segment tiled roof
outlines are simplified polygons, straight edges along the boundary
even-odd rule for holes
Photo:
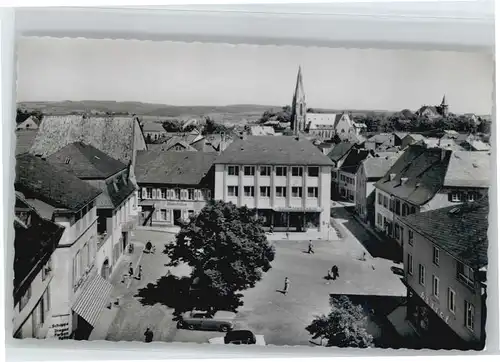
[[[491,156],[485,152],[463,151],[454,151],[450,159],[446,175],[444,181],[444,186],[457,187],[463,186],[476,187],[489,187],[490,183],[490,170],[492,169]]]
[[[144,133],[145,132],[153,132],[166,133],[166,131],[162,124],[157,122],[153,122],[151,121],[149,122],[145,122],[142,127]]]
[[[135,127],[137,122],[134,117],[85,117],[81,115],[70,115],[66,116],[49,116],[45,117],[38,132],[30,153],[37,155],[49,156],[69,144],[76,142],[83,142],[91,145],[117,160],[127,163],[132,159],[134,150],[134,139]]]
[[[105,179],[127,168],[126,164],[114,159],[101,151],[90,145],[79,142],[75,142],[64,147],[55,153],[46,158],[48,161],[59,166],[63,169],[74,174],[81,179]]]
[[[14,272],[14,300],[17,302],[31,283],[43,266],[46,263],[57,246],[65,228],[43,218],[20,196],[16,194],[16,209],[30,214],[31,217],[29,225],[20,220],[15,223],[15,249]]]
[[[383,178],[376,183],[376,187],[397,197],[417,205],[422,205],[428,202],[443,186],[458,187],[488,187],[489,179],[488,167],[489,160],[487,154],[479,153],[483,157],[474,155],[475,152],[445,150],[438,148],[427,148],[416,144],[408,147]],[[401,182],[401,178],[408,178],[407,182]],[[390,174],[395,174],[394,178],[390,181]]]
[[[267,164],[284,165],[322,165],[329,166],[333,165],[332,161],[308,140],[302,137],[284,136],[249,136],[244,139],[239,139],[230,144],[228,148],[221,154],[215,163],[224,164],[258,164],[263,165]]]
[[[438,246],[457,259],[469,266],[475,268],[480,268],[488,264],[488,259],[487,255],[488,243],[487,235],[488,229],[488,218],[489,208],[488,197],[477,202],[465,203],[457,206],[453,206],[410,215],[401,221],[406,224],[427,238],[434,242]]]
[[[182,151],[176,152],[150,151],[138,151],[135,169],[136,178],[138,183],[178,184],[187,185],[197,185],[202,181],[213,165],[218,153],[192,152],[186,152]]]
[[[382,178],[374,185],[381,190],[416,205],[422,205],[428,202],[439,190],[443,184],[451,152],[435,148],[428,149],[422,146],[412,146],[408,147],[383,178]],[[409,178],[405,183],[401,182],[401,178]],[[394,180],[390,180],[390,174],[395,174]]]
[[[400,154],[395,153],[391,153],[391,155],[388,155],[376,157],[371,157],[366,159],[362,162],[362,166],[367,179],[379,179],[385,175],[397,160]]]
[[[331,129],[335,128],[342,116],[342,114],[316,113],[306,113],[306,121],[308,125],[309,129],[313,130],[316,129],[322,129],[326,128]]]
[[[169,139],[168,138],[167,142],[159,144],[151,144],[148,146],[148,150],[160,150],[165,152],[171,150],[171,148],[178,144],[179,144],[183,147],[185,151],[190,151],[194,152],[198,151],[198,150],[190,145],[180,137],[173,137]]]
[[[342,142],[337,144],[333,147],[333,148],[328,154],[328,156],[332,161],[337,162],[344,157],[355,144],[355,143],[346,142]]]
[[[136,189],[135,185],[129,180],[125,183],[124,179],[121,177],[117,177],[116,182],[108,181],[102,188],[102,194],[97,198],[96,204],[98,208],[110,208],[114,209],[123,203]]]
[[[346,172],[353,174],[356,174],[357,171],[362,162],[368,157],[370,156],[370,151],[366,150],[362,150],[355,148],[350,150],[345,160],[340,168],[341,171]]]
[[[381,134],[377,134],[367,139],[366,142],[372,143],[383,144],[389,142],[394,138],[394,135],[390,133],[379,133]]]
[[[470,140],[465,142],[471,146],[471,147],[473,150],[478,151],[487,151],[491,150],[491,146],[479,140]]]
[[[16,131],[16,155],[24,153],[29,152],[35,140],[37,134],[37,130],[19,130],[21,131]]]
[[[38,157],[26,153],[16,156],[16,172],[15,189],[23,193],[28,198],[35,198],[57,208],[68,209],[72,211],[77,211],[96,198],[102,192],[70,173],[53,164]]]

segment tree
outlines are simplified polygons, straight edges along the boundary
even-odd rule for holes
[[[181,130],[181,123],[179,120],[175,119],[171,119],[169,120],[165,120],[162,124],[166,131],[169,132],[180,132]]]
[[[291,106],[288,105],[284,106],[279,110],[277,112],[275,109],[271,110],[266,110],[261,117],[258,122],[259,124],[265,123],[268,121],[277,121],[283,123],[289,123],[291,122],[291,118],[292,112]]]
[[[203,135],[210,134],[215,134],[228,133],[229,130],[225,125],[217,123],[211,118],[207,116],[206,118],[205,116],[205,126],[202,132]]]
[[[187,309],[197,309],[210,311],[223,310],[235,310],[242,304],[240,300],[242,295],[237,292],[253,287],[262,278],[262,274],[269,270],[275,254],[274,248],[268,242],[260,220],[256,218],[255,212],[245,207],[238,208],[233,204],[218,200],[209,202],[196,217],[191,218],[188,224],[182,226],[175,243],[166,245],[164,253],[168,255],[171,261],[171,265],[188,264],[192,269],[191,278],[196,286],[196,294],[200,297],[194,299],[194,304]]]
[[[327,315],[323,315],[316,318],[312,322],[306,329],[314,338],[327,339],[327,346],[349,347],[364,348],[369,347],[373,345],[373,337],[366,331],[367,319],[361,306],[353,304],[349,298],[344,295],[339,297],[330,297],[330,304],[333,310]]]

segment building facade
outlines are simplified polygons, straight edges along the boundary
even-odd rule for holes
[[[21,195],[16,195],[15,218],[15,252],[14,275],[14,301],[13,334],[15,338],[35,338],[42,339],[47,337],[52,315],[52,300],[53,284],[51,283],[54,273],[52,266],[52,256],[65,229],[50,221],[42,218],[24,199]]]
[[[91,145],[80,142],[75,142],[64,147],[47,158],[49,162],[73,174],[83,181],[102,191],[96,201],[98,223],[97,228],[98,237],[97,242],[96,268],[104,279],[109,279],[114,267],[127,249],[131,238],[131,234],[137,223],[138,217],[133,206],[137,204],[136,195],[136,185],[130,180],[131,168],[131,162],[127,165],[109,156]]]
[[[395,163],[383,178],[375,184],[376,191],[375,210],[375,227],[402,246],[401,219],[412,214],[447,207],[469,201],[473,201],[487,195],[489,186],[489,175],[490,161],[489,156],[485,153],[462,151],[452,151],[413,145],[409,147]]]
[[[72,339],[87,339],[99,317],[100,313],[108,303],[112,286],[98,274],[96,266],[97,237],[97,215],[96,200],[101,191],[54,165],[38,157],[27,154],[17,156],[16,162],[16,177],[15,188],[24,198],[43,218],[51,220],[65,229],[51,260],[54,273],[51,283],[51,304],[52,314],[48,325],[47,338]]]
[[[136,173],[141,193],[139,204],[141,208],[140,224],[144,226],[159,227],[179,225],[188,220],[190,216],[197,214],[213,196],[214,170],[213,164],[218,155],[217,153],[192,152],[174,152],[147,151],[139,153],[136,168]]]
[[[338,172],[339,178],[339,193],[341,198],[350,202],[356,203],[357,187],[357,173],[360,166],[363,161],[368,158],[372,158],[372,154],[370,151],[353,148],[349,152]]]
[[[244,206],[254,210],[263,218],[266,229],[272,227],[274,231],[305,232],[315,236],[327,238],[330,231],[330,194],[332,161],[307,140],[288,136],[256,136],[234,142],[215,162],[215,199],[233,203],[239,207]]]
[[[482,349],[484,345],[487,252],[488,204],[487,199],[479,202],[465,204],[417,214],[403,219],[404,277],[408,290],[407,319],[420,337],[422,344],[429,347],[468,349]]]

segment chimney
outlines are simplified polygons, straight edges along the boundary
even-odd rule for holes
[[[390,176],[390,181],[391,181],[395,178],[396,174],[392,173],[388,176]]]

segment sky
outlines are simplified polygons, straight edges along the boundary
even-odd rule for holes
[[[465,113],[490,114],[492,106],[493,78],[493,58],[489,54],[406,50],[353,49],[287,46],[238,45],[206,43],[158,42],[151,41],[36,38],[21,38],[18,43],[17,98],[19,102],[27,101],[96,100],[133,101],[174,105],[220,105],[243,104],[282,105],[291,104],[298,67],[302,67],[307,106],[312,108],[382,110],[418,109],[422,105],[438,105],[445,93],[451,113]]]

